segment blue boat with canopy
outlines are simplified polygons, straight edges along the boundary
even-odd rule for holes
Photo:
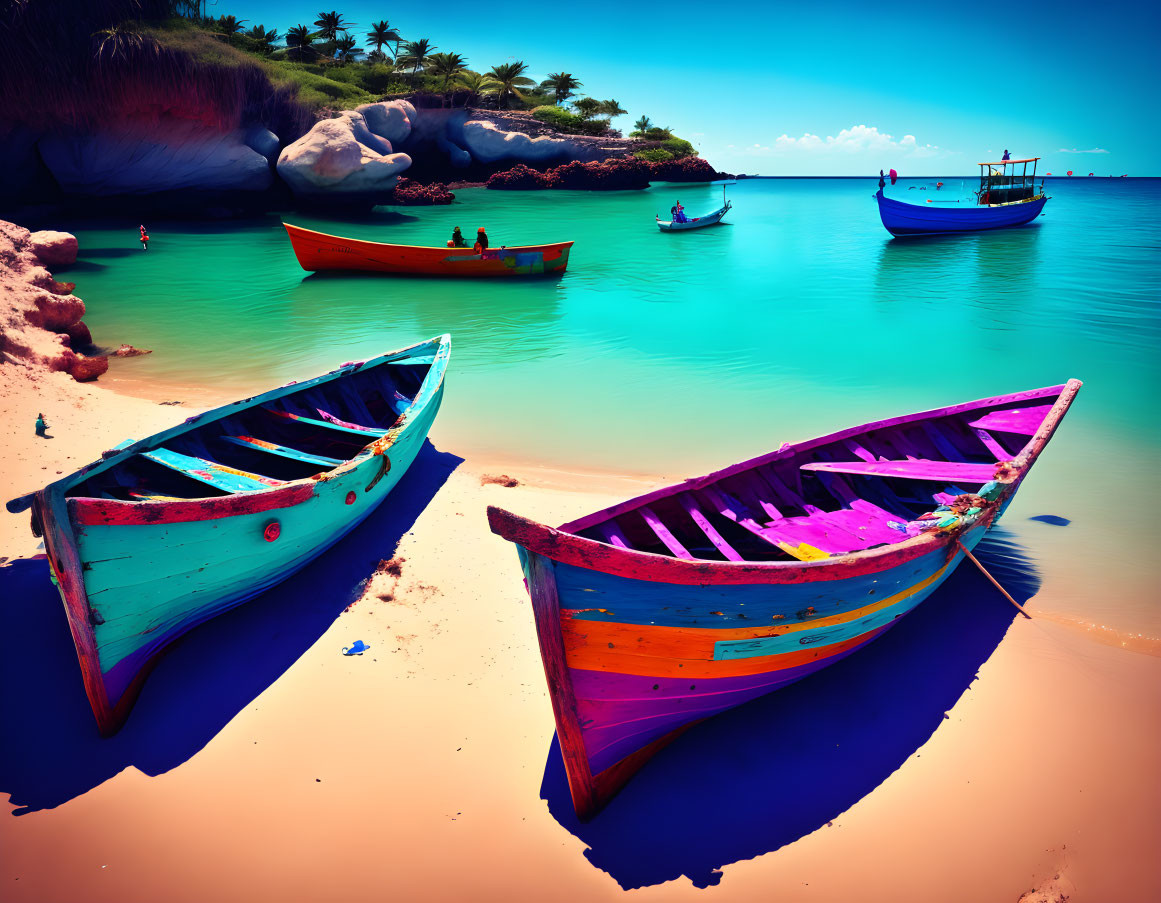
[[[940,234],[982,231],[1025,225],[1040,215],[1048,199],[1044,192],[1043,177],[1038,189],[1036,183],[1036,169],[1039,158],[980,163],[980,187],[974,194],[975,203],[956,206],[945,206],[933,197],[924,205],[907,203],[886,197],[881,186],[875,195],[884,227],[895,237],[911,237]]]

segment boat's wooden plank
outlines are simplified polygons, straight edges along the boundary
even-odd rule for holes
[[[1010,461],[1014,456],[1008,452],[1001,444],[984,429],[976,428],[974,432],[980,440],[996,458],[997,461]]]
[[[135,490],[129,490],[127,493],[131,498],[148,501],[186,501],[189,500],[185,498]],[[115,498],[108,494],[104,494],[102,497]]]
[[[276,417],[306,425],[330,430],[360,437],[369,441],[374,437],[380,437],[386,434],[387,430],[379,430],[344,422],[336,418],[332,420],[324,419],[316,419],[302,415],[265,407],[264,410]]]
[[[790,487],[785,482],[773,467],[765,467],[760,469],[764,477],[770,484],[780,497],[795,505],[800,507],[805,504],[800,493]]]
[[[865,461],[870,462],[877,460],[875,455],[852,438],[844,439],[844,444],[850,452],[857,457]]]
[[[742,525],[752,531],[760,534],[763,526],[755,520],[752,513],[738,500],[732,497],[717,485],[709,485],[702,488],[701,493],[719,514]]]
[[[639,510],[644,520],[672,554],[680,558],[692,559],[696,557],[689,552],[673,534],[652,508],[644,504]]]
[[[683,493],[676,496],[679,502],[695,523],[702,530],[713,545],[724,555],[727,560],[736,561],[743,561],[744,559],[720,534],[709,521],[690,494]]]
[[[760,509],[771,519],[779,519],[783,516],[777,507],[763,496],[773,493],[772,488],[752,471],[740,474],[732,481],[732,488],[751,509]]]
[[[344,460],[309,453],[261,439],[249,436],[221,436],[222,440],[236,445],[257,451],[310,464],[315,464],[332,468],[344,463]]]
[[[263,490],[283,485],[284,481],[279,480],[230,467],[200,458],[186,455],[164,448],[159,448],[149,451],[139,452],[140,456],[204,483],[227,492],[242,492]]]
[[[811,471],[821,471],[939,481],[953,480],[981,484],[994,479],[995,464],[980,464],[964,462],[949,462],[925,460],[895,460],[876,462],[811,462],[801,465],[801,469]]]
[[[969,426],[984,429],[988,429],[1030,436],[1034,436],[1052,408],[1052,405],[1038,405],[991,412],[969,423]]]
[[[622,548],[629,549],[633,548],[629,541],[615,521],[611,520],[596,527],[597,532],[603,537],[606,543]]]

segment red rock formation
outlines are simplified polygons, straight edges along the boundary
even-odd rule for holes
[[[71,294],[73,284],[57,282],[43,265],[29,230],[0,220],[0,363],[68,372],[80,381],[94,379],[108,369],[107,358],[87,358],[74,350],[91,344],[91,335],[81,319],[86,311],[83,301]],[[68,240],[56,239],[50,245],[55,248],[68,247]]]
[[[46,266],[67,266],[75,263],[78,251],[78,243],[76,238],[68,233],[56,231],[38,231],[29,235],[33,250],[38,259]]]

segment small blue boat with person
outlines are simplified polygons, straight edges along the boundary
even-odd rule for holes
[[[1039,158],[981,163],[980,186],[974,194],[975,203],[944,207],[939,199],[929,198],[925,204],[912,204],[885,197],[883,179],[875,195],[883,225],[895,238],[981,231],[1025,225],[1040,215],[1048,198],[1044,193],[1042,177],[1039,189],[1036,184],[1036,169]]]

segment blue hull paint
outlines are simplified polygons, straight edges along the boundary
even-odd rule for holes
[[[880,189],[875,195],[883,225],[895,237],[906,237],[984,231],[1025,225],[1040,215],[1048,198],[1044,197],[1031,201],[995,206],[968,206],[956,208],[909,204],[885,197]]]

